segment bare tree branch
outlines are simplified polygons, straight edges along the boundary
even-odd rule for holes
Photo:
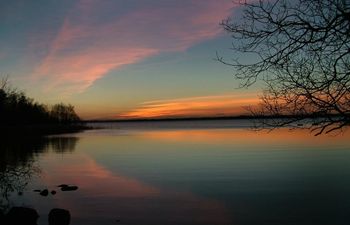
[[[229,62],[217,54],[217,60],[233,68],[235,77],[240,80],[243,87],[249,87],[259,80],[265,82],[265,86],[260,107],[250,110],[256,116],[269,118],[268,125],[272,127],[290,126],[296,122],[311,124],[309,129],[317,135],[343,129],[350,124],[350,0],[276,0],[266,1],[260,0],[256,2],[242,2],[243,14],[241,19],[227,19],[222,22],[222,27],[233,37],[232,50],[236,53],[250,56],[250,62],[237,59]],[[273,117],[285,119],[272,120]]]

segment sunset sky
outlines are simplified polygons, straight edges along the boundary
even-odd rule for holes
[[[42,103],[50,104],[61,102],[73,104],[81,117],[85,119],[139,118],[158,117],[209,116],[220,116],[244,114],[243,106],[256,104],[258,86],[248,90],[238,88],[239,82],[232,77],[233,69],[214,60],[217,52],[228,59],[239,57],[229,50],[231,43],[230,35],[225,33],[219,23],[228,17],[234,17],[238,13],[236,4],[231,0],[108,0],[101,1],[93,0],[63,0],[59,1],[49,0],[1,0],[0,5],[0,74],[4,76],[8,75],[13,86],[25,91],[27,95]]]

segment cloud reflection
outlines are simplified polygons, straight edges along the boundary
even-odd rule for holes
[[[196,196],[189,192],[181,192],[169,189],[164,189],[147,184],[141,181],[118,174],[110,171],[98,164],[86,154],[76,154],[73,156],[65,157],[64,162],[57,162],[57,160],[48,156],[44,161],[46,162],[46,174],[51,176],[44,176],[43,181],[49,186],[65,182],[69,184],[74,184],[79,186],[79,190],[74,193],[62,193],[60,192],[55,195],[55,207],[59,207],[69,209],[76,223],[90,223],[98,218],[99,222],[108,224],[118,219],[127,224],[228,224],[231,220],[225,206],[218,201]]]

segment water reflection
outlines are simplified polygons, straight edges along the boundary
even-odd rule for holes
[[[225,144],[233,144],[243,146],[248,146],[256,144],[263,145],[269,144],[276,145],[300,145],[305,147],[305,145],[319,146],[332,145],[336,144],[343,145],[348,143],[348,138],[350,138],[350,132],[348,133],[333,134],[320,136],[315,136],[305,129],[301,130],[297,130],[283,129],[271,131],[267,130],[257,131],[250,129],[190,129],[186,130],[171,130],[163,131],[157,130],[140,133],[144,138],[158,140],[162,140],[170,142],[203,143],[214,144],[212,143]],[[256,147],[254,150],[258,150]]]
[[[306,132],[290,132],[286,129],[271,133],[250,131],[239,129],[213,129],[169,129],[125,130],[119,129],[95,130],[74,135],[80,139],[69,137],[58,137],[45,140],[28,140],[33,144],[25,144],[21,141],[8,148],[14,155],[2,151],[1,156],[2,168],[11,168],[11,161],[15,168],[25,165],[32,170],[40,165],[41,172],[29,171],[30,177],[22,176],[22,185],[26,186],[23,196],[17,196],[16,192],[9,192],[17,198],[11,198],[17,206],[30,206],[36,209],[40,215],[38,225],[47,224],[48,211],[53,208],[63,208],[70,211],[73,225],[118,224],[159,224],[199,224],[243,224],[247,225],[264,224],[292,224],[345,225],[349,221],[350,185],[350,134],[333,137],[326,136],[315,137]],[[63,183],[80,186],[78,191],[65,193],[58,190],[57,185]],[[57,194],[44,197],[32,191],[38,188],[56,189]],[[4,144],[1,149],[7,149]],[[29,146],[30,151],[24,151]]]
[[[24,137],[9,138],[5,139],[0,142],[0,157],[0,171],[4,170],[5,167],[10,165],[12,166],[16,166],[21,164],[25,164],[29,162],[34,160],[35,156],[40,153],[47,152],[50,148],[55,152],[71,152],[75,149],[78,139],[77,137],[66,137],[55,136],[51,137],[32,137],[28,138]]]
[[[81,187],[78,192],[67,195],[54,196],[54,202],[48,207],[60,207],[68,209],[72,215],[72,224],[105,224],[103,225],[114,224],[118,220],[122,221],[122,224],[186,224],[190,225],[213,224],[228,224],[232,221],[224,205],[214,199],[197,196],[191,192],[178,190],[174,187],[165,189],[152,184],[152,182],[144,182],[131,176],[126,176],[115,170],[111,170],[96,162],[94,158],[84,152],[76,151],[74,155],[64,155],[62,161],[48,156],[42,159],[42,163],[49,165],[48,171],[56,176],[51,176],[43,177],[41,183],[46,184],[59,183],[64,179],[69,183],[74,183]],[[36,198],[32,200],[35,204],[39,212],[43,212],[49,203],[40,201],[40,196],[35,196]],[[94,138],[88,140],[84,139],[81,143],[80,147],[93,146]],[[100,148],[106,147],[103,143],[99,143]]]
[[[86,151],[107,171],[113,171],[125,177],[131,177],[139,182],[157,187],[160,193],[147,203],[144,198],[123,200],[124,205],[133,202],[135,211],[144,212],[135,205],[154,206],[150,212],[173,210],[171,215],[163,213],[174,220],[173,224],[195,224],[191,219],[196,220],[201,216],[206,217],[205,221],[212,224],[243,224],[247,225],[264,224],[315,224],[324,225],[345,224],[349,221],[350,183],[350,154],[349,133],[343,135],[315,137],[307,131],[290,131],[286,129],[271,133],[250,131],[238,129],[173,129],[169,130],[149,130],[120,135],[110,130],[108,134],[99,135],[95,133],[87,140],[82,141]],[[149,224],[172,224],[164,218]],[[144,221],[149,221],[155,218],[143,217]],[[122,215],[132,216],[126,212]],[[202,221],[197,224],[207,224]],[[176,199],[176,193],[180,193]]]
[[[18,137],[14,138],[6,138],[0,142],[0,191],[1,195],[0,204],[0,210],[6,211],[12,204],[10,200],[10,196],[15,194],[19,195],[23,195],[23,191],[31,180],[36,176],[40,175],[42,171],[40,167],[36,162],[38,155],[47,152],[51,150],[56,153],[72,152],[74,150],[78,140],[78,137],[32,137],[28,138],[24,137]]]

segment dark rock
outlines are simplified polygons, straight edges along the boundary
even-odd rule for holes
[[[74,191],[78,189],[78,187],[76,186],[64,186],[66,187],[61,187],[61,191]]]
[[[55,189],[54,191],[53,189],[51,192],[52,195],[55,195],[56,193]]]
[[[20,196],[24,195],[23,194],[23,192],[19,191],[18,194]]]
[[[5,224],[10,225],[35,225],[37,224],[37,220],[39,216],[35,209],[28,208],[22,207],[12,207],[5,217]]]
[[[4,219],[5,221],[5,216],[2,210],[0,210],[0,224],[4,224],[5,223]]]
[[[62,185],[58,185],[57,187],[61,187],[61,188],[70,186],[66,184],[60,184]]]
[[[47,189],[45,189],[41,191],[40,194],[40,195],[44,196],[48,196],[48,192],[49,193]]]
[[[40,192],[42,191],[38,189],[36,189],[32,191],[36,192]]]
[[[70,221],[70,213],[69,211],[64,209],[55,208],[51,210],[49,214],[49,225],[69,225]]]

